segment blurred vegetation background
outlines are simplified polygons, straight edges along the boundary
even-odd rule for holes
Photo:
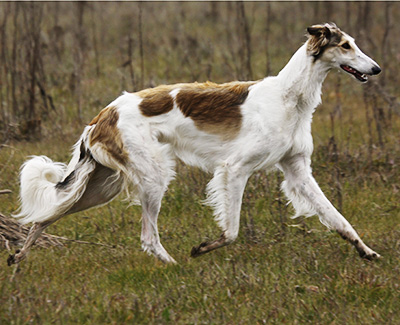
[[[162,242],[181,265],[164,267],[140,251],[140,207],[127,207],[127,202],[115,200],[107,206],[64,218],[50,228],[48,232],[74,239],[106,243],[116,248],[69,244],[67,249],[35,249],[19,269],[6,268],[7,249],[0,250],[0,323],[21,324],[30,322],[49,323],[170,323],[339,323],[354,324],[399,323],[400,236],[399,217],[400,111],[399,102],[400,38],[400,2],[316,2],[0,2],[0,189],[10,189],[14,193],[0,196],[0,212],[9,215],[18,208],[18,169],[28,155],[44,154],[57,161],[68,161],[70,148],[93,117],[124,90],[131,92],[161,84],[200,81],[228,82],[234,80],[255,80],[278,73],[305,40],[306,27],[316,23],[333,22],[354,38],[361,49],[379,63],[384,72],[362,85],[348,75],[332,71],[324,84],[322,103],[314,114],[313,133],[315,148],[313,159],[314,174],[327,196],[355,227],[367,244],[384,256],[382,261],[371,263],[359,259],[354,249],[335,234],[330,234],[317,218],[290,220],[291,211],[279,189],[282,177],[279,173],[256,173],[250,180],[244,195],[240,235],[235,244],[195,260],[188,258],[191,246],[219,235],[211,210],[201,205],[209,175],[178,163],[178,175],[164,198],[159,224]]]
[[[201,2],[161,3],[129,2],[111,3],[79,2],[21,3],[1,3],[0,18],[1,33],[0,74],[1,89],[0,96],[1,113],[0,128],[2,144],[11,139],[38,139],[78,122],[82,125],[123,90],[134,91],[164,83],[207,81],[224,82],[234,80],[254,80],[277,74],[304,40],[305,28],[312,24],[332,21],[355,38],[362,49],[380,63],[383,69],[382,75],[364,88],[354,84],[349,88],[349,77],[342,74],[332,74],[325,86],[335,108],[330,108],[335,123],[342,113],[347,96],[369,115],[371,142],[382,146],[393,115],[399,114],[396,92],[399,79],[398,68],[400,43],[397,39],[400,27],[395,23],[399,18],[399,4],[390,2],[292,2],[288,3],[268,2]]]

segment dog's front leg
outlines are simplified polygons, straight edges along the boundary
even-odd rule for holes
[[[364,243],[350,224],[335,208],[325,196],[312,175],[310,166],[311,160],[307,157],[300,155],[292,157],[286,158],[278,164],[284,173],[285,177],[282,187],[286,195],[293,205],[296,211],[296,216],[305,215],[305,216],[318,215],[321,222],[329,228],[336,230],[343,238],[349,241],[355,246],[361,257],[371,260],[381,256],[375,252],[366,245]]]
[[[249,175],[244,167],[240,166],[232,166],[225,164],[216,170],[213,178],[208,185],[208,197],[206,203],[214,208],[214,213],[217,221],[223,232],[221,236],[217,239],[212,241],[204,242],[199,245],[192,248],[191,253],[191,257],[197,257],[213,250],[230,244],[237,238],[239,230],[240,214],[243,194]]]

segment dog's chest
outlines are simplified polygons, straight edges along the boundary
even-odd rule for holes
[[[297,111],[297,114],[292,117],[291,122],[291,127],[287,131],[287,136],[288,140],[287,151],[285,155],[291,154],[295,155],[301,153],[307,156],[311,155],[313,150],[313,143],[311,131],[312,115],[312,111],[305,111],[301,112]]]
[[[259,133],[256,127],[250,132],[246,146],[252,147],[252,160],[259,160],[258,165],[264,167],[278,163],[283,158],[291,155],[295,155],[300,153],[306,156],[310,156],[313,150],[313,144],[311,132],[312,113],[307,114],[292,110],[288,110],[274,120],[266,119],[260,122]]]

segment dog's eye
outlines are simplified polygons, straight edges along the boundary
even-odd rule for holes
[[[343,45],[342,43],[342,48],[343,48],[347,50],[349,50],[351,48],[349,44],[350,43],[344,43]]]

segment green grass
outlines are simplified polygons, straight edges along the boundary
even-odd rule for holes
[[[190,248],[204,240],[220,235],[210,209],[200,204],[208,177],[201,172],[178,165],[179,174],[164,198],[159,224],[163,244],[179,264],[171,266],[162,264],[140,250],[140,207],[130,207],[119,198],[107,206],[66,217],[48,229],[49,233],[92,242],[99,242],[115,246],[115,248],[66,242],[65,247],[44,249],[34,247],[26,261],[22,262],[18,271],[6,266],[7,250],[0,251],[1,268],[0,273],[0,323],[133,323],[336,323],[349,324],[395,323],[399,320],[400,236],[397,180],[399,175],[395,167],[375,159],[369,167],[363,159],[356,159],[350,164],[331,162],[324,147],[319,147],[315,153],[314,170],[315,175],[328,197],[336,204],[339,196],[335,184],[335,168],[339,168],[345,175],[340,179],[344,214],[356,228],[366,243],[384,256],[380,261],[371,262],[360,259],[353,247],[320,224],[317,218],[290,220],[291,208],[284,205],[282,194],[277,190],[280,179],[277,174],[256,174],[250,180],[244,198],[240,236],[234,244],[196,259],[189,258]],[[13,189],[14,193],[0,198],[0,211],[8,214],[17,208],[17,171],[26,154],[43,153],[57,160],[67,160],[69,146],[55,136],[46,143],[15,143],[0,151],[0,166],[3,170],[1,187]]]

